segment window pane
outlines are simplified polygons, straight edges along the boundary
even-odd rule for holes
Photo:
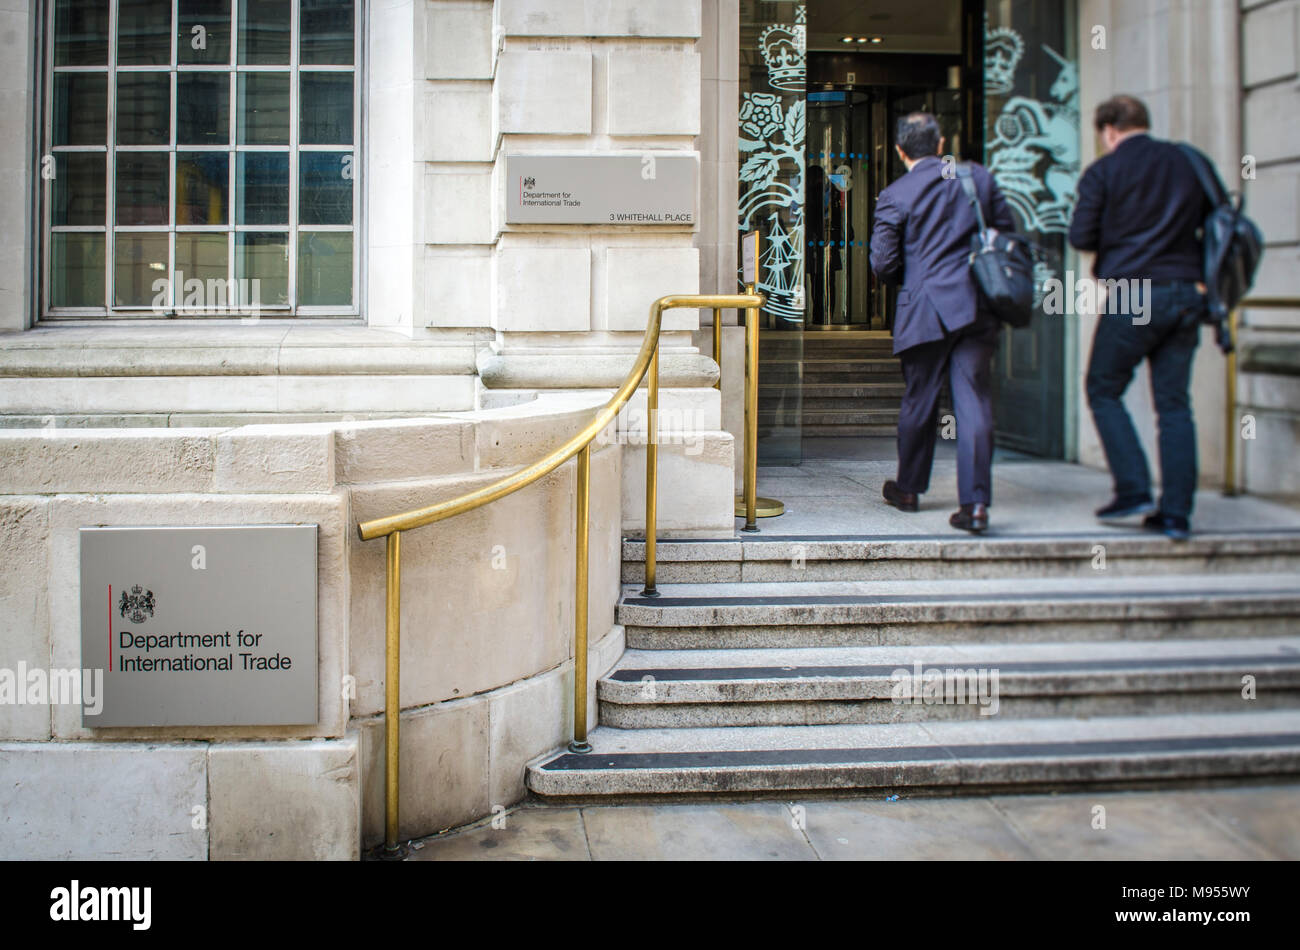
[[[104,153],[55,153],[55,177],[52,183],[52,225],[57,226],[104,226],[106,214],[106,157]]]
[[[168,233],[116,232],[114,240],[114,306],[169,308],[171,303],[168,288]]]
[[[228,239],[226,233],[212,234],[177,233],[175,255],[176,303],[177,309],[194,310],[225,308],[231,303],[228,291]]]
[[[117,61],[119,65],[168,65],[171,61],[170,37],[171,33],[171,0],[119,0]]]
[[[300,63],[310,65],[352,65],[354,53],[354,0],[301,0],[300,13]]]
[[[229,73],[183,72],[177,74],[177,143],[183,145],[229,145]]]
[[[167,225],[169,220],[169,157],[167,153],[151,152],[118,152],[116,156],[115,218],[118,225],[134,226],[145,225]]]
[[[236,225],[248,225],[289,224],[289,165],[287,152],[241,152],[236,155]]]
[[[179,0],[177,37],[178,61],[183,64],[228,64],[230,60],[230,0]]]
[[[105,262],[105,235],[101,233],[54,233],[51,237],[51,307],[100,307],[104,306]]]
[[[352,223],[352,152],[324,152],[306,151],[299,154],[299,223],[310,225],[332,224],[344,225]]]
[[[244,65],[288,64],[290,60],[290,0],[239,0],[239,36],[238,40],[239,64]]]
[[[299,235],[297,291],[299,305],[325,305],[350,306],[352,302],[352,233],[302,231]]]
[[[55,66],[80,65],[107,65],[109,26],[109,0],[57,0],[55,11],[54,40]]]
[[[237,281],[245,281],[242,300],[250,300],[264,306],[285,305],[288,301],[288,234],[282,233],[238,232],[236,236],[235,275]]]
[[[237,140],[239,144],[288,144],[290,129],[289,96],[289,73],[243,73],[238,76],[238,127]]]
[[[136,72],[117,74],[117,143],[123,145],[166,145],[170,143],[170,73]]]
[[[54,101],[52,123],[53,145],[107,145],[107,74],[77,73],[59,73],[54,76]]]
[[[227,223],[229,167],[229,152],[178,152],[176,162],[176,225],[218,225]]]
[[[339,145],[353,143],[353,75],[349,73],[301,73],[300,78],[300,143],[305,144]]]

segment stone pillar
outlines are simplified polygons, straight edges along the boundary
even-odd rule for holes
[[[36,24],[40,6],[27,0],[12,0],[0,10],[0,101],[3,105],[10,133],[0,143],[0,224],[4,237],[0,244],[0,331],[25,329],[31,322],[34,290],[32,276],[36,181],[33,165],[34,151],[29,130],[34,129],[37,99],[32,83],[34,75],[33,57],[39,58]]]

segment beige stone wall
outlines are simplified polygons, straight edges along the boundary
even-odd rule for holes
[[[0,6],[0,113],[6,134],[0,137],[0,305],[0,331],[24,329],[30,323],[32,307],[31,271],[33,266],[32,213],[35,188],[34,150],[29,130],[34,129],[36,103],[31,88],[38,48],[36,22],[40,5],[29,0],[8,0]]]
[[[1268,244],[1254,294],[1264,297],[1300,298],[1300,124],[1295,117],[1300,113],[1300,0],[1245,0],[1241,3],[1243,151],[1253,159],[1257,176],[1244,182],[1248,212],[1264,230]],[[1300,377],[1246,373],[1239,388],[1239,414],[1254,421],[1256,438],[1241,441],[1241,480],[1247,491],[1262,494],[1300,495]],[[1241,335],[1243,346],[1300,344],[1300,306],[1293,309],[1245,310]]]
[[[498,478],[568,440],[604,400],[599,394],[551,397],[509,409],[417,420],[203,429],[0,430],[0,542],[8,567],[0,576],[0,666],[50,669],[80,667],[79,527],[90,525],[136,525],[308,523],[320,525],[318,560],[319,714],[315,726],[84,729],[77,706],[0,704],[0,772],[18,779],[0,789],[0,853],[13,857],[107,857],[116,853],[187,858],[350,858],[382,835],[385,571],[384,542],[361,543],[354,530],[359,521],[451,498]],[[574,462],[528,489],[453,521],[427,527],[404,537],[402,594],[403,834],[422,835],[478,818],[522,798],[525,762],[565,743],[571,735],[575,548]],[[622,653],[622,632],[614,623],[623,528],[623,445],[611,440],[592,459],[589,722],[595,723],[595,682]],[[90,791],[119,783],[139,799],[130,807]]]

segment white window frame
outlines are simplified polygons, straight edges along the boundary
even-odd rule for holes
[[[52,162],[55,155],[80,152],[105,154],[105,220],[103,225],[53,225],[53,181],[41,176],[40,238],[41,258],[40,320],[97,319],[107,320],[231,320],[241,316],[228,310],[209,315],[176,309],[183,300],[183,287],[170,287],[170,306],[161,311],[150,306],[115,307],[115,234],[136,232],[168,235],[168,277],[175,274],[177,233],[227,233],[227,281],[236,281],[236,233],[288,232],[288,304],[261,304],[259,315],[263,319],[333,318],[356,321],[361,314],[364,228],[361,197],[363,51],[367,5],[363,0],[354,0],[353,29],[353,65],[300,65],[300,0],[290,0],[290,58],[288,64],[239,65],[238,30],[240,0],[230,1],[230,60],[224,64],[178,64],[178,0],[171,0],[171,64],[164,66],[117,66],[119,0],[109,0],[107,66],[55,66],[54,22],[57,0],[47,0],[44,14],[45,38],[42,44],[44,83],[41,126],[42,163]],[[352,237],[352,300],[350,305],[298,305],[298,249],[300,232],[350,233]],[[52,246],[54,233],[99,233],[105,237],[104,307],[52,307]],[[167,225],[116,225],[115,186],[116,155],[120,152],[167,152],[170,182]],[[299,153],[309,151],[352,153],[352,217],[349,225],[304,225],[299,223]],[[167,145],[117,145],[117,76],[130,72],[162,72],[170,75],[170,135]],[[236,171],[240,152],[287,152],[289,160],[289,216],[287,225],[236,225]],[[300,145],[300,83],[302,74],[350,72],[353,76],[353,132],[351,145]],[[226,145],[177,145],[177,77],[180,72],[227,73],[229,77],[229,137]],[[176,225],[176,156],[178,151],[228,154],[227,223],[223,225]],[[105,145],[53,145],[55,75],[62,73],[100,74],[106,76],[107,120]],[[289,73],[289,145],[240,145],[237,140],[239,75],[253,72]]]

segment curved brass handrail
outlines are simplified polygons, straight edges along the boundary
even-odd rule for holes
[[[586,741],[587,727],[587,602],[590,445],[623,409],[648,374],[646,455],[646,594],[655,595],[654,568],[657,478],[659,344],[663,312],[678,309],[748,309],[752,326],[757,328],[757,312],[767,301],[762,294],[670,296],[659,299],[652,306],[642,345],[626,379],[596,416],[575,437],[536,462],[482,488],[445,502],[358,524],[358,535],[362,541],[387,538],[386,576],[385,779],[385,849],[390,855],[402,853],[398,842],[400,723],[400,586],[402,533],[473,511],[526,488],[577,456],[577,527],[575,596],[574,701],[574,739],[569,748],[577,753],[591,751]]]
[[[451,500],[390,517],[371,520],[358,525],[358,534],[363,541],[389,536],[395,532],[412,530],[477,509],[527,487],[554,471],[591,443],[616,417],[645,378],[658,346],[662,313],[677,309],[758,309],[766,301],[762,295],[715,295],[711,296],[668,296],[655,302],[641,348],[625,381],[592,421],[568,442],[537,462],[490,485]]]

